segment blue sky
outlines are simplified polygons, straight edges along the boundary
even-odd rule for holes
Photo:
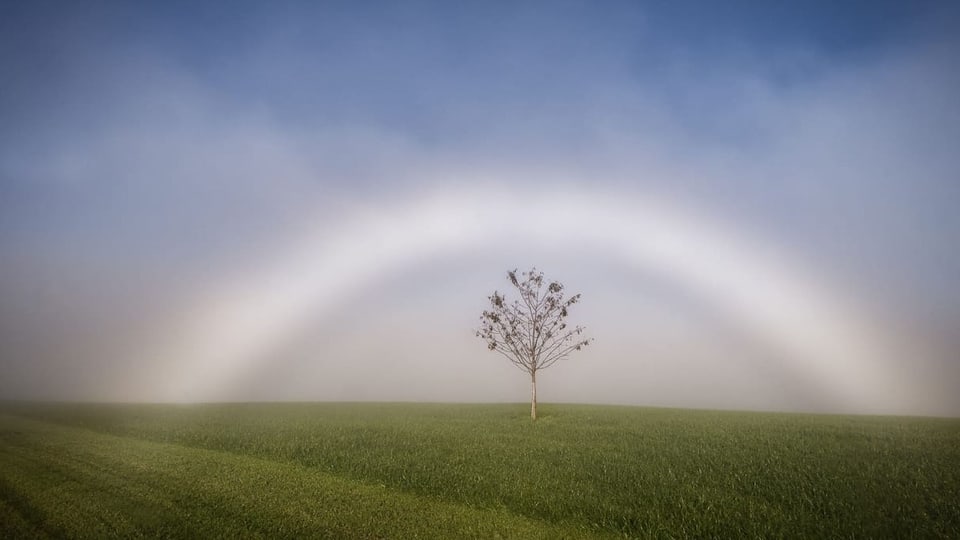
[[[310,229],[329,242],[352,235],[364,216],[408,215],[399,209],[442,192],[577,194],[627,200],[656,200],[723,228],[750,245],[769,245],[846,304],[896,344],[884,346],[917,381],[901,400],[866,409],[957,414],[960,408],[948,382],[959,379],[960,294],[954,285],[960,270],[956,142],[959,138],[958,9],[949,2],[701,2],[401,3],[90,3],[35,2],[0,6],[0,265],[0,344],[4,360],[3,395],[168,399],[138,380],[164,360],[133,360],[129,351],[172,340],[184,314],[195,313],[218,282],[258,275]],[[616,329],[617,291],[595,285],[615,281],[634,303],[657,297],[651,312],[676,313],[683,343],[727,343],[715,352],[684,352],[691,374],[673,373],[662,395],[625,387],[611,400],[649,404],[795,409],[816,408],[818,393],[775,368],[771,379],[757,378],[755,368],[770,353],[731,339],[741,331],[763,342],[763,334],[709,302],[682,300],[692,294],[680,279],[625,270],[599,248],[586,260],[556,248],[525,251],[503,240],[476,253],[433,256],[384,270],[338,306],[361,304],[365,294],[389,299],[367,305],[374,333],[385,343],[395,338],[388,315],[430,283],[484,297],[505,268],[547,261],[602,299],[590,314]],[[302,379],[314,345],[292,327],[273,364],[287,366],[263,394],[248,394],[241,383],[229,398],[283,399],[292,378]],[[403,315],[440,342],[455,329],[439,322],[482,307],[440,296]],[[693,399],[700,369],[738,356],[758,358],[711,399]],[[445,394],[399,394],[384,381],[381,391],[353,394],[306,386],[296,398],[456,399]],[[605,390],[603,379],[583,391],[560,379],[556,399],[599,400]],[[510,399],[491,371],[464,399]],[[425,352],[411,364],[430,372],[434,359],[469,350],[459,342]],[[628,367],[630,341],[613,331],[607,356]],[[382,357],[343,338],[337,353],[346,358]],[[668,354],[638,374],[682,364]],[[89,373],[81,384],[67,385],[59,374]],[[329,328],[331,321],[307,316],[302,327]],[[333,381],[360,377],[346,366]],[[752,402],[736,398],[761,386]],[[789,399],[769,390],[788,385]]]

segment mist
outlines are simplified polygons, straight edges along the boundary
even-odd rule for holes
[[[960,312],[956,141],[960,139],[957,8],[945,2],[768,7],[617,4],[604,9],[574,3],[458,8],[430,2],[408,7],[286,4],[278,8],[101,3],[89,10],[55,2],[5,7],[0,24],[0,159],[0,399],[185,402],[231,400],[524,401],[529,381],[473,335],[488,294],[508,290],[506,270],[536,266],[584,298],[571,315],[596,339],[595,345],[542,373],[540,396],[545,401],[765,410],[960,415]]]

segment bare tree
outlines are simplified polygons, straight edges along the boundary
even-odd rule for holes
[[[510,303],[499,291],[488,297],[491,307],[481,314],[481,326],[475,334],[486,341],[488,348],[501,354],[531,377],[531,419],[537,419],[536,375],[539,370],[547,368],[570,354],[588,345],[593,339],[582,337],[584,328],[579,326],[568,328],[566,321],[570,307],[580,300],[580,293],[564,299],[564,285],[555,281],[549,282],[544,290],[544,274],[534,268],[517,276],[517,270],[509,271],[507,275],[510,282],[519,292],[520,298]]]

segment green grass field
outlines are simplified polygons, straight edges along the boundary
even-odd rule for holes
[[[569,405],[541,405],[542,418],[532,424],[523,405],[349,404],[90,405],[9,403],[0,405],[0,537],[292,537],[367,538],[788,537],[960,537],[960,419],[797,415]]]

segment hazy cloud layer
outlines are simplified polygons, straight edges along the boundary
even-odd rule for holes
[[[601,246],[532,246],[505,238],[424,255],[356,280],[357,287],[295,322],[252,364],[204,390],[171,396],[161,389],[186,360],[204,372],[203,358],[161,358],[156,352],[194,331],[190,322],[230,289],[238,300],[269,297],[289,284],[262,281],[294,246],[335,243],[357,227],[442,193],[567,194],[662,202],[706,223],[717,223],[750,246],[773,246],[777,260],[797,261],[797,271],[852,311],[851,318],[883,335],[884,368],[908,374],[902,395],[871,401],[868,411],[960,414],[955,384],[960,380],[960,293],[955,285],[960,268],[956,141],[960,139],[957,10],[948,3],[817,5],[720,10],[684,4],[595,8],[587,4],[458,7],[428,4],[414,6],[286,5],[275,9],[159,4],[136,7],[104,4],[94,9],[42,3],[4,8],[0,41],[0,215],[0,397],[88,399],[312,399],[523,400],[527,388],[521,374],[487,353],[470,332],[487,293],[504,286],[503,270],[535,263],[586,296],[579,316],[596,334],[598,347],[545,375],[542,393],[549,400],[772,409],[845,410],[843,396],[830,396],[765,335],[696,293],[682,278],[631,267]],[[357,262],[389,249],[389,238],[357,248]]]

